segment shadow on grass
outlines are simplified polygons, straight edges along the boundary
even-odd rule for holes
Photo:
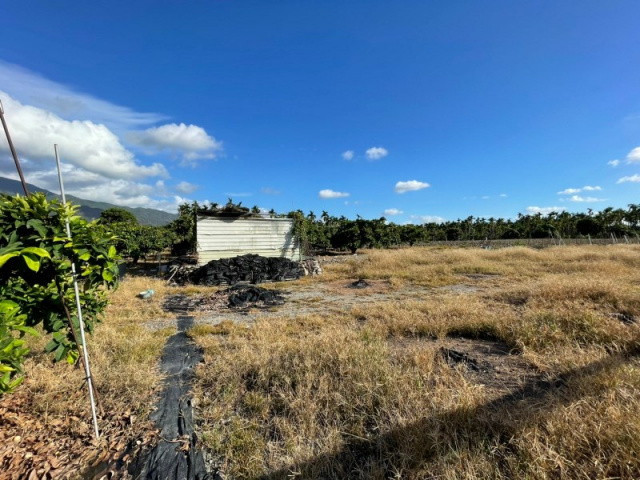
[[[588,394],[578,385],[595,379],[598,375],[622,366],[640,354],[640,346],[635,345],[624,354],[617,353],[583,367],[568,370],[553,380],[539,378],[531,380],[521,388],[479,406],[470,408],[459,408],[440,414],[426,417],[416,422],[370,439],[345,438],[346,445],[340,451],[319,456],[305,463],[294,464],[284,469],[257,478],[269,480],[292,478],[334,479],[357,478],[399,478],[396,474],[398,466],[402,468],[402,478],[411,478],[430,463],[444,456],[455,454],[454,450],[471,452],[490,445],[498,445],[507,452],[513,451],[508,440],[536,420],[530,417],[552,412],[557,408],[570,404],[586,395],[600,394],[604,392],[590,387]],[[509,472],[509,466],[500,464],[500,456],[496,455],[497,468],[508,478],[517,472]]]

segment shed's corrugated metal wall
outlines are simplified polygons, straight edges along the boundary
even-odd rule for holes
[[[285,257],[297,261],[301,260],[301,252],[293,234],[293,219],[249,218],[227,218],[198,216],[197,221],[198,264],[202,265],[212,260],[248,254],[256,254],[267,257]]]

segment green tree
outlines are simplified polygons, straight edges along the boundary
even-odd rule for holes
[[[196,232],[196,217],[199,206],[197,202],[181,204],[178,208],[179,217],[171,222],[167,227],[174,234],[174,242],[172,248],[172,253],[176,255],[182,255],[194,253],[197,245]],[[213,203],[210,208],[214,209],[213,205],[218,205]],[[214,211],[220,210],[216,206]]]
[[[362,247],[360,230],[356,221],[344,219],[344,217],[339,222],[336,232],[331,236],[331,243],[332,247],[341,250],[347,249],[351,251],[352,255],[356,253],[358,248]]]
[[[79,207],[61,204],[56,200],[49,202],[44,194],[38,193],[25,198],[0,195],[0,353],[0,391],[10,391],[21,381],[22,361],[27,352],[20,337],[26,333],[35,333],[32,327],[42,325],[45,331],[53,335],[45,350],[53,353],[56,361],[64,359],[73,364],[79,356],[80,341],[76,333],[79,325],[74,294],[72,264],[76,267],[80,285],[80,302],[87,331],[91,333],[107,303],[106,288],[115,287],[117,280],[117,256],[114,237],[108,235],[94,222],[88,223],[75,213]],[[69,220],[71,239],[67,234],[65,220]]]
[[[138,224],[138,221],[134,214],[122,208],[118,207],[113,207],[105,210],[101,212],[99,219],[101,224],[127,223]]]
[[[576,229],[579,234],[584,236],[588,235],[593,236],[598,236],[601,232],[601,226],[597,220],[590,216],[585,217],[580,219],[576,222]]]
[[[419,242],[424,241],[425,235],[425,229],[421,226],[411,224],[402,226],[400,237],[401,241],[408,244],[412,246]]]
[[[108,226],[108,231],[112,232],[118,239],[116,246],[118,253],[124,257],[129,257],[135,265],[140,258],[152,253],[160,252],[166,248],[173,246],[176,237],[174,232],[166,227],[161,227],[149,226],[127,223],[114,223]]]

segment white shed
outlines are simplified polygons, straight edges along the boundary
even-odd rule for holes
[[[255,254],[267,257],[284,257],[297,261],[301,261],[301,252],[300,247],[294,236],[293,230],[294,220],[287,218],[232,217],[197,215],[196,220],[196,227],[198,264],[202,265],[214,260],[248,254]]]

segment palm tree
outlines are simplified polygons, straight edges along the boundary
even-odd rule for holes
[[[637,228],[640,221],[640,204],[628,204],[628,210],[625,215],[625,219],[629,224],[635,228]]]

